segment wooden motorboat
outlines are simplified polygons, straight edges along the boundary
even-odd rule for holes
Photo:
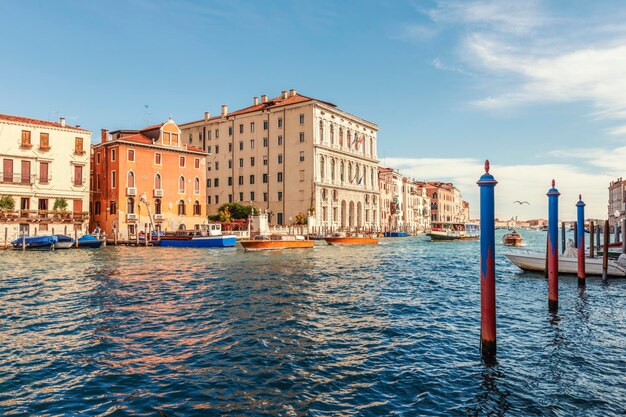
[[[523,244],[523,239],[521,235],[517,232],[514,230],[510,233],[508,233],[504,235],[502,239],[503,245],[508,246],[522,246]]]
[[[516,252],[514,253],[505,253],[505,256],[514,264],[523,270],[545,272],[546,262],[545,253],[530,253]],[[558,262],[559,274],[577,274],[578,270],[578,262],[577,257],[571,256],[559,256]],[[585,269],[586,275],[593,275],[602,276],[602,258],[585,258]],[[608,260],[607,275],[615,277],[626,277],[626,268],[614,261]]]
[[[254,239],[244,240],[240,242],[246,251],[276,250],[289,249],[294,249],[313,248],[315,243],[311,240],[306,240],[304,236],[298,235],[258,235]]]
[[[323,239],[330,245],[353,245],[374,244],[379,244],[379,239],[372,237],[368,235],[358,235],[346,236],[346,235],[338,233]]]
[[[480,236],[479,231],[479,225],[471,223],[433,223],[431,230],[427,235],[431,238],[431,241],[443,241],[466,240],[478,240]]]

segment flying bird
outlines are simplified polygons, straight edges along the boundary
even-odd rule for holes
[[[516,203],[517,203],[521,205],[526,204],[530,205],[530,203],[526,201],[521,201],[517,200],[513,202]]]

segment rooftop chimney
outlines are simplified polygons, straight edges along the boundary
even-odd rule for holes
[[[60,123],[61,127],[65,127],[66,123],[65,125],[65,118],[63,117],[60,118]]]
[[[263,103],[267,103],[268,101],[268,96],[266,95],[262,95],[261,98],[261,102]]]
[[[209,113],[208,111],[204,113],[204,120],[207,121],[210,119],[210,111]]]
[[[228,106],[226,105],[222,105],[221,108],[221,116],[224,117],[228,114]]]
[[[296,90],[294,89],[290,89],[289,94],[292,97],[296,95]]]
[[[287,91],[285,91],[283,90],[281,94],[281,96],[283,100],[287,98]]]
[[[109,133],[107,129],[101,129],[101,143],[104,143],[108,141],[108,135]]]
[[[255,106],[259,104],[259,102],[258,97],[254,97],[253,100],[253,102]]]

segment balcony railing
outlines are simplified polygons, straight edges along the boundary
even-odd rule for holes
[[[7,184],[12,184],[33,185],[35,178],[34,174],[25,175],[27,174],[13,173],[6,173],[0,172],[0,183]]]
[[[81,222],[86,221],[89,217],[89,212],[77,211],[43,210],[19,210],[0,210],[0,221],[10,221],[35,223],[40,222],[57,222],[61,223],[66,222]]]
[[[71,182],[73,186],[81,186],[85,184],[86,180],[86,178],[76,178],[72,177],[71,180]]]

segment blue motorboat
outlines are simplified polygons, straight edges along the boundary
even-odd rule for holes
[[[386,237],[407,237],[409,236],[408,232],[396,231],[394,232],[385,232],[384,235]]]
[[[103,245],[104,241],[103,239],[99,239],[92,235],[87,234],[82,236],[78,239],[78,248],[99,248]]]
[[[45,235],[41,236],[27,236],[21,237],[11,242],[14,249],[38,250],[50,250],[54,248],[54,244],[59,240],[56,236],[50,236]]]
[[[200,248],[223,247],[233,247],[237,244],[235,235],[222,235],[221,225],[216,223],[214,224],[202,225],[201,229],[190,232],[180,232],[173,234],[167,234],[160,236],[158,242],[152,241],[162,247],[183,247]]]

